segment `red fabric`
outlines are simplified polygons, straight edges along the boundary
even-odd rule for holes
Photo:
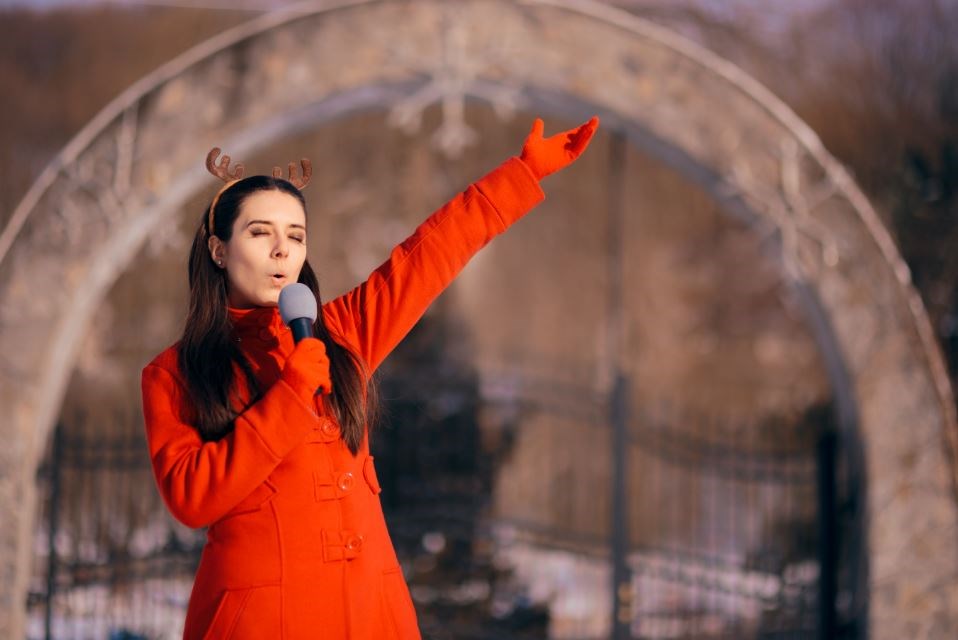
[[[576,128],[561,132],[547,138],[543,137],[544,123],[540,118],[536,118],[531,130],[524,143],[520,158],[539,180],[563,168],[578,158],[588,145],[599,124],[599,118],[595,115],[590,120]]]
[[[330,364],[326,351],[326,347],[323,341],[313,337],[308,337],[301,340],[287,359],[280,377],[301,396],[306,403],[311,403],[316,392],[327,394],[331,392],[332,384],[330,373]]]
[[[309,404],[280,375],[294,347],[290,331],[284,325],[275,306],[244,310],[230,309],[235,332],[266,394],[235,420],[235,430],[219,441],[203,443],[190,423],[190,404],[177,367],[176,344],[166,349],[142,370],[142,388],[146,435],[155,479],[163,500],[174,517],[190,527],[210,527],[187,610],[184,639],[203,638],[313,640],[317,638],[371,640],[420,638],[416,614],[383,518],[374,464],[365,438],[358,456],[353,456],[343,442],[335,419],[325,414],[319,397]],[[349,344],[373,371],[412,327],[435,297],[452,281],[473,254],[544,198],[535,176],[521,159],[511,158],[431,215],[359,286],[321,308],[329,330]]]

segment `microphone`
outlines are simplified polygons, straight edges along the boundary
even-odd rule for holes
[[[316,298],[307,285],[300,283],[294,283],[284,287],[280,292],[278,301],[279,311],[284,322],[289,326],[293,333],[294,343],[298,343],[306,337],[314,337],[313,330],[313,324],[316,320],[318,311]]]

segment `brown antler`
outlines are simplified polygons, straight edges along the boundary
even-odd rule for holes
[[[206,159],[206,167],[210,173],[226,182],[238,180],[243,176],[244,166],[238,163],[234,167],[231,174],[229,170],[230,156],[224,155],[221,159],[218,166],[215,163],[217,157],[221,151],[219,147],[214,147],[209,152]]]
[[[288,181],[301,190],[305,188],[309,182],[312,173],[310,160],[306,158],[302,158],[300,162],[303,170],[302,178],[297,176],[297,169],[294,162],[288,163]],[[272,172],[273,178],[283,178],[282,169],[275,165]]]

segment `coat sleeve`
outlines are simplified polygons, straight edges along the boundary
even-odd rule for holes
[[[517,157],[512,157],[433,213],[405,240],[393,249],[388,259],[373,272],[366,281],[345,294],[323,305],[324,320],[359,352],[372,373],[387,355],[412,328],[430,304],[449,284],[478,250],[545,198],[533,172]]]
[[[281,377],[259,400],[236,418],[234,430],[218,441],[203,442],[195,428],[183,420],[189,396],[180,378],[164,367],[152,363],[143,368],[141,382],[145,428],[153,472],[160,493],[171,514],[185,525],[195,528],[206,526],[222,517],[261,484],[287,453],[303,441],[312,425],[318,420],[317,415]]]

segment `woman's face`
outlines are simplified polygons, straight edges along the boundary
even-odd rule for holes
[[[293,196],[279,190],[260,190],[244,198],[232,229],[232,237],[226,244],[212,236],[210,247],[214,262],[221,261],[228,279],[228,297],[230,306],[241,308],[257,306],[277,306],[280,291],[285,285],[296,282],[307,255],[306,246],[305,212],[299,201]]]

